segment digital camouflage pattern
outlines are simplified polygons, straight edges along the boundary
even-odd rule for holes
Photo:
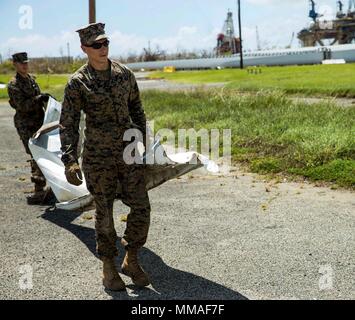
[[[107,38],[104,31],[105,25],[104,23],[93,23],[75,31],[79,33],[81,44],[86,45],[90,45],[94,43],[96,41]]]
[[[14,118],[14,124],[25,148],[27,154],[31,155],[31,171],[32,175],[31,180],[35,185],[35,190],[41,190],[45,185],[45,180],[42,173],[36,163],[32,158],[32,156],[28,146],[28,141],[37,131],[42,125],[44,117],[44,104],[38,98],[41,92],[39,87],[35,80],[34,76],[30,75],[23,77],[17,73],[15,77],[9,82],[8,87],[9,103],[16,111]]]
[[[125,131],[135,125],[141,128],[142,134],[146,129],[146,119],[139,95],[139,91],[134,74],[126,67],[114,61],[109,61],[110,67],[108,71],[97,71],[87,64],[80,68],[71,78],[66,86],[60,121],[60,135],[63,153],[62,160],[66,166],[78,162],[79,125],[81,111],[85,112],[85,137],[82,166],[88,189],[93,196],[96,207],[96,217],[95,224],[98,256],[112,257],[118,254],[115,244],[117,239],[113,219],[113,205],[119,183],[122,187],[120,198],[131,209],[127,219],[127,226],[122,241],[126,249],[143,247],[147,237],[150,220],[150,205],[144,176],[145,166],[136,164],[128,165],[123,161],[123,151],[128,142],[123,142],[123,135]]]

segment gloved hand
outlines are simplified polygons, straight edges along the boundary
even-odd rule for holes
[[[43,93],[42,95],[41,93],[41,100],[46,103],[47,103],[49,99],[51,96],[51,95],[47,93]]]
[[[43,96],[42,97],[43,101],[48,102],[48,101],[51,96],[50,94],[46,93],[41,95]]]
[[[82,179],[83,179],[81,171],[79,166],[77,163],[73,163],[66,166],[65,167],[65,175],[67,179],[68,182],[73,185],[78,186],[82,184]]]
[[[41,94],[37,96],[36,95],[36,100],[40,102],[41,103],[47,103],[49,99],[50,96],[51,98],[51,95],[46,93],[42,94]]]

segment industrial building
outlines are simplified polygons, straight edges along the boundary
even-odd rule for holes
[[[310,7],[309,16],[312,20],[310,27],[302,30],[298,33],[298,39],[300,40],[303,47],[312,47],[318,45],[323,46],[328,44],[324,42],[327,41],[329,45],[342,44],[350,44],[354,42],[355,38],[355,0],[349,0],[347,12],[344,12],[344,3],[341,1],[337,1],[338,8],[335,19],[330,21],[322,20],[322,14],[318,13],[316,9],[316,3],[314,0],[310,0]]]
[[[232,15],[233,15],[231,11],[228,11],[226,21],[225,19],[224,25],[222,31],[217,37],[217,45],[215,49],[215,52],[217,56],[240,53],[240,48],[241,48],[240,44],[240,39],[235,36],[233,17]]]
[[[244,66],[272,66],[295,65],[320,64],[324,61],[328,62],[335,61],[346,63],[355,62],[355,44],[353,44],[355,37],[355,0],[349,0],[348,11],[344,13],[344,6],[342,1],[338,1],[338,10],[335,19],[330,21],[321,20],[322,15],[316,11],[316,4],[314,0],[310,0],[310,7],[309,16],[312,20],[311,27],[302,30],[297,34],[303,48],[290,49],[294,35],[293,33],[291,43],[286,49],[264,50],[260,47],[260,41],[258,41],[258,50],[251,52],[243,52],[244,62]],[[240,38],[235,38],[234,26],[232,12],[228,11],[222,32],[217,37],[217,45],[215,49],[215,57],[211,58],[197,59],[188,59],[142,62],[127,64],[132,70],[153,70],[162,69],[169,66],[175,70],[194,69],[205,69],[236,68],[240,68],[240,55],[241,43]]]

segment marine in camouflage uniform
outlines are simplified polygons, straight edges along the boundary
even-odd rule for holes
[[[78,30],[83,48],[92,50],[87,53],[90,61],[73,74],[66,86],[60,121],[60,135],[62,147],[62,161],[66,168],[65,173],[69,182],[79,185],[81,172],[78,163],[79,123],[82,110],[86,116],[85,141],[84,145],[82,166],[88,189],[93,196],[96,207],[95,222],[97,252],[104,263],[104,277],[103,282],[106,288],[114,290],[122,290],[126,288],[115,268],[113,258],[118,254],[116,244],[117,237],[113,219],[113,205],[119,181],[122,186],[121,201],[131,208],[127,218],[127,226],[121,241],[126,250],[126,256],[121,270],[131,277],[136,285],[145,286],[149,284],[148,277],[138,264],[137,259],[137,252],[146,242],[150,221],[150,205],[144,177],[144,166],[136,164],[128,165],[123,160],[123,153],[125,146],[130,142],[123,142],[124,131],[132,127],[132,123],[140,128],[143,134],[146,129],[146,119],[142,106],[137,85],[134,74],[125,66],[117,62],[107,59],[108,70],[97,70],[90,63],[91,56],[96,55],[102,51],[103,55],[108,54],[108,39],[104,32],[104,23],[95,23]],[[95,49],[89,46],[103,40],[105,46]]]
[[[44,188],[46,184],[45,179],[41,171],[32,157],[28,144],[29,140],[38,129],[42,126],[44,117],[44,108],[45,104],[48,100],[48,94],[42,94],[38,85],[35,80],[35,77],[27,73],[27,68],[28,58],[26,52],[21,52],[13,55],[13,62],[17,71],[16,76],[9,82],[8,87],[9,103],[16,111],[14,118],[14,123],[21,140],[25,148],[27,154],[31,156],[31,180],[35,186],[35,193],[27,198],[28,204],[33,204],[42,203],[45,196]]]

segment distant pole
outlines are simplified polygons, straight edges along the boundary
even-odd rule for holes
[[[70,45],[68,41],[67,43],[67,52],[68,60],[69,64],[71,62],[70,49]]]
[[[238,0],[238,19],[239,29],[240,47],[240,68],[242,69],[244,68],[243,55],[243,46],[242,35],[241,18],[241,9],[240,0]]]
[[[96,0],[89,0],[89,24],[91,23],[95,23],[96,21]]]

